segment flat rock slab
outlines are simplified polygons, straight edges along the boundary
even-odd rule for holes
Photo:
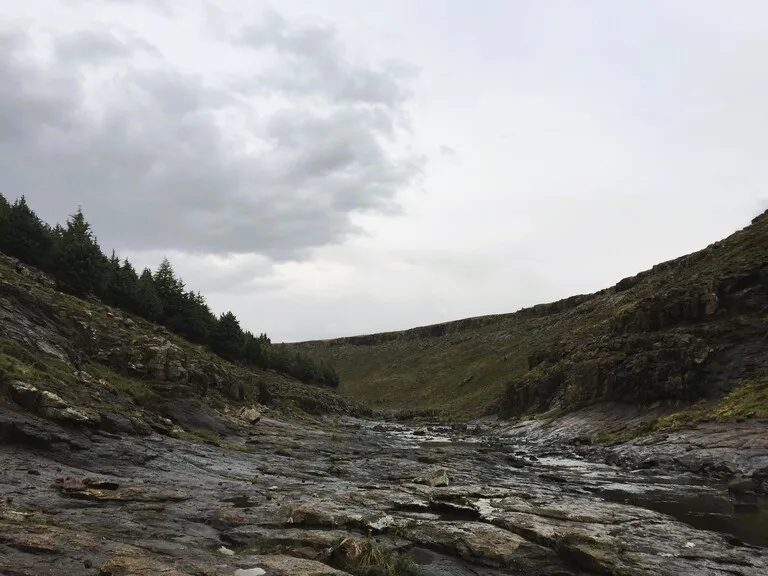
[[[300,425],[264,419],[249,431],[250,443],[232,436],[221,446],[159,436],[115,438],[60,426],[0,407],[0,430],[4,430],[0,460],[0,573],[99,576],[148,575],[232,576],[324,575],[393,573],[429,576],[501,575],[582,576],[612,573],[617,576],[707,576],[768,574],[768,547],[760,542],[762,503],[750,490],[735,491],[671,469],[629,470],[592,462],[553,444],[486,438],[487,429],[449,430],[460,441],[425,442],[407,426],[346,420],[331,424]],[[750,500],[755,512],[708,518],[724,532],[699,529],[696,518],[679,517],[617,499],[617,494],[673,499],[698,498],[717,512],[743,510]],[[429,428],[429,434],[444,439],[449,431]]]

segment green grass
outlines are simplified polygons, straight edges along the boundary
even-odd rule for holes
[[[722,423],[751,418],[768,418],[768,376],[755,380],[745,381],[736,386],[724,397],[716,401],[701,401],[680,411],[664,415],[634,427],[600,431],[592,437],[592,443],[610,443],[627,441],[654,432],[665,432],[694,427],[704,422],[718,422]]]
[[[16,378],[17,374],[19,374],[19,364],[17,360],[6,354],[0,352],[0,386],[4,386]]]
[[[117,373],[105,365],[93,363],[89,363],[84,366],[84,370],[97,380],[102,380],[114,389],[131,399],[135,402],[140,403],[151,395],[151,387],[147,382],[133,378],[127,377]]]
[[[501,394],[510,376],[527,370],[525,356],[518,342],[497,351],[485,349],[485,344],[470,338],[456,343],[438,339],[425,342],[405,341],[387,345],[351,348],[342,355],[335,355],[335,348],[317,351],[318,357],[328,357],[342,376],[340,391],[365,403],[375,409],[405,411],[416,408],[435,410],[452,419],[472,416],[490,401]]]
[[[334,547],[335,556],[341,559],[339,567],[357,576],[417,576],[421,573],[417,564],[406,556],[398,554],[379,545],[369,537],[365,539],[345,538]]]
[[[223,446],[223,439],[217,434],[213,432],[205,430],[193,429],[184,431],[181,435],[181,437],[189,440],[198,441],[208,444],[219,446]]]
[[[59,392],[73,386],[75,382],[75,378],[73,370],[67,362],[51,356],[35,353],[10,339],[0,339],[0,387],[5,388],[7,384],[14,380],[19,380],[42,388]]]
[[[656,430],[675,429],[690,426],[707,421],[726,422],[738,419],[755,418],[768,418],[768,376],[755,380],[744,382],[731,390],[725,397],[714,403],[702,401],[682,411],[661,417],[657,419],[654,426]]]
[[[0,355],[11,357],[25,364],[29,364],[31,365],[37,363],[39,357],[23,346],[15,340],[3,338],[4,339],[0,339]]]

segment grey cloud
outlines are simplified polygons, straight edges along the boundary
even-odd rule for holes
[[[102,4],[131,7],[139,6],[143,6],[164,16],[173,16],[173,10],[174,0],[101,0]],[[83,5],[93,4],[94,0],[78,0]]]
[[[157,58],[162,58],[156,47],[128,31],[119,29],[115,27],[108,27],[108,30],[85,30],[75,34],[70,34],[55,38],[55,54],[60,63],[70,66],[76,66],[88,63],[94,63],[116,59],[131,59],[137,51],[143,51]]]
[[[47,62],[32,57],[27,37],[18,29],[0,33],[0,188],[10,196],[25,194],[45,219],[60,221],[81,204],[104,246],[136,251],[173,250],[202,254],[259,253],[275,260],[302,259],[315,247],[341,242],[350,234],[360,233],[349,217],[356,211],[397,212],[396,194],[420,179],[425,158],[416,154],[395,155],[388,146],[407,124],[400,107],[409,94],[405,75],[344,64],[343,49],[331,28],[313,27],[296,28],[274,14],[280,26],[255,47],[278,46],[280,58],[292,60],[289,66],[305,84],[289,86],[281,73],[266,73],[263,84],[283,94],[284,107],[268,117],[257,116],[252,95],[232,92],[225,82],[214,85],[197,76],[175,70],[144,40],[117,29],[91,30],[54,38],[57,57]],[[258,154],[244,152],[244,145],[221,128],[219,120],[224,112],[237,119],[238,124],[262,145]],[[82,80],[102,71],[112,75],[107,82],[86,86]],[[134,56],[142,55],[142,67],[131,65]],[[146,67],[146,56],[154,57],[154,66]],[[306,103],[321,100],[321,107]]]
[[[139,270],[148,265],[153,270],[166,255],[171,261],[176,274],[189,288],[207,295],[213,294],[244,295],[257,293],[262,294],[273,292],[285,286],[286,280],[275,274],[275,265],[264,257],[252,255],[239,256],[234,262],[228,262],[226,266],[221,262],[213,261],[211,257],[203,257],[179,252],[165,253],[159,251],[120,253],[120,257],[127,257]]]
[[[293,27],[286,19],[274,12],[268,11],[261,23],[244,27],[233,36],[239,44],[259,49],[270,48],[283,58],[277,66],[264,75],[258,75],[246,85],[246,89],[279,90],[292,95],[319,95],[337,102],[377,104],[393,109],[413,95],[408,85],[404,82],[417,74],[416,68],[401,62],[385,62],[374,68],[351,64],[342,57],[343,50],[335,30],[328,26]]]

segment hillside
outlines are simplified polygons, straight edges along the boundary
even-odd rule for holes
[[[491,412],[507,416],[574,409],[608,400],[646,407],[652,404],[688,405],[698,399],[719,398],[737,385],[746,385],[745,401],[759,404],[768,416],[768,394],[763,379],[768,373],[768,211],[754,219],[749,226],[700,251],[659,265],[598,292],[524,309],[510,314],[473,318],[401,331],[295,344],[297,349],[333,364],[341,377],[341,391],[380,409],[438,410],[456,418]]]
[[[139,434],[160,433],[223,433],[257,418],[260,413],[271,408],[283,414],[326,413],[355,414],[366,411],[323,386],[307,385],[272,371],[246,367],[228,362],[199,345],[192,344],[162,327],[120,310],[57,291],[51,277],[0,253],[0,406],[4,399],[50,420],[114,432]],[[20,432],[0,427],[0,439]]]

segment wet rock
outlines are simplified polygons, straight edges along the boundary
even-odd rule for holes
[[[212,513],[209,519],[209,524],[218,530],[222,531],[239,526],[244,525],[248,523],[248,518],[242,511],[235,509],[219,509]]]
[[[505,457],[505,461],[514,468],[521,468],[533,466],[531,462],[520,456],[509,455]]]
[[[88,487],[91,488],[103,490],[116,490],[120,488],[120,484],[116,482],[99,480],[95,480],[88,478],[83,479],[83,484]]]
[[[651,457],[645,459],[640,462],[638,468],[641,469],[647,469],[654,468],[659,466],[659,461],[655,458]]]
[[[282,555],[275,555],[271,556],[264,556],[259,561],[259,566],[270,571],[275,576],[295,576],[300,574],[303,576],[351,576],[350,574],[330,567],[320,562]],[[250,576],[245,573],[243,576]]]
[[[459,557],[465,560],[489,566],[515,568],[516,572],[527,574],[537,574],[541,576],[569,574],[568,567],[555,552],[542,546],[531,543],[521,536],[495,526],[478,522],[460,522],[442,523],[433,521],[416,523],[405,529],[408,539],[426,548],[441,551],[455,551]]]
[[[414,482],[418,484],[424,484],[433,487],[441,487],[449,485],[450,479],[446,470],[442,468],[438,468],[429,471],[415,479]]]
[[[225,542],[242,549],[254,549],[262,553],[270,553],[282,550],[302,550],[312,556],[319,558],[327,556],[327,552],[350,534],[341,530],[328,530],[298,529],[294,528],[280,529],[250,525],[246,525],[226,531],[221,537]]]
[[[441,456],[437,454],[422,454],[417,456],[416,460],[421,463],[430,464],[438,464],[441,460]]]
[[[539,474],[539,478],[550,482],[561,483],[567,483],[569,479],[560,474],[547,472]]]
[[[171,489],[167,490],[161,490],[136,486],[129,486],[121,487],[112,483],[94,483],[93,487],[86,481],[76,478],[62,478],[56,480],[55,487],[64,495],[82,500],[88,500],[105,502],[109,501],[120,502],[179,502],[191,498],[185,491]]]
[[[75,442],[69,434],[57,426],[48,424],[36,418],[12,412],[6,409],[0,403],[0,441],[7,444],[27,446],[44,449],[57,445],[73,445]]]
[[[234,576],[261,576],[266,575],[266,571],[261,568],[250,568],[246,569],[238,569],[234,572]]]
[[[760,484],[756,481],[750,478],[737,478],[729,483],[728,488],[729,492],[739,495],[750,494],[755,494],[760,492],[761,488]]]
[[[671,469],[632,471],[572,457],[586,454],[553,441],[546,447],[499,431],[500,446],[482,455],[473,442],[434,445],[410,434],[406,425],[375,432],[369,424],[337,441],[330,440],[327,425],[261,418],[258,428],[250,431],[259,441],[256,447],[240,445],[233,437],[217,446],[159,436],[106,437],[81,428],[67,429],[68,442],[54,439],[64,429],[20,410],[7,417],[0,403],[0,431],[19,428],[33,436],[48,433],[50,440],[32,451],[20,443],[6,444],[0,452],[0,491],[10,502],[0,502],[0,573],[68,575],[82,573],[86,558],[105,574],[168,574],[232,576],[236,570],[262,569],[266,575],[364,573],[345,564],[359,548],[391,567],[404,554],[403,567],[417,561],[421,576],[495,576],[523,574],[554,576],[719,576],[724,573],[747,575],[767,573],[768,544],[756,521],[764,511],[763,500],[749,493],[734,503],[726,488]],[[634,467],[660,449],[684,455],[672,434],[662,444],[637,446],[622,456]],[[417,484],[411,479],[427,475],[418,458],[439,457],[442,466],[427,472],[450,474],[450,485]],[[537,463],[511,471],[505,459],[513,449],[518,459],[538,455]],[[765,466],[756,438],[747,460],[751,473]],[[288,459],[275,454],[287,446],[295,457]],[[736,463],[748,452],[729,449]],[[688,503],[710,506],[706,510],[687,509]],[[671,508],[653,511],[665,498]],[[753,507],[754,512],[740,511],[741,502]],[[40,470],[41,476],[27,474],[30,469]],[[77,442],[89,450],[73,449]],[[658,457],[662,469],[668,460]]]
[[[119,576],[161,574],[164,576],[188,576],[189,573],[177,569],[174,563],[155,558],[148,554],[129,549],[124,549],[118,551],[113,557],[100,566],[99,571],[99,576]]]
[[[162,412],[175,423],[187,430],[200,430],[212,432],[219,435],[226,435],[232,432],[219,415],[215,411],[198,399],[194,398],[187,399],[178,399],[165,405]]]

